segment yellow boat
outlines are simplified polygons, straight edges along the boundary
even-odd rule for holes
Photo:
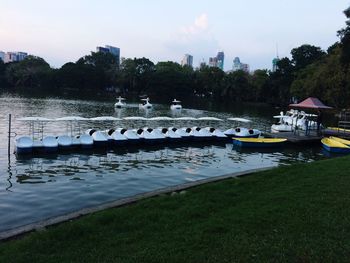
[[[329,138],[337,141],[349,146],[350,144],[350,140],[348,140],[341,138],[333,136],[330,136]]]
[[[280,138],[232,138],[233,140],[233,144],[242,147],[264,147],[262,148],[269,147],[275,147],[283,145],[287,140],[288,139]]]
[[[350,147],[345,144],[333,139],[324,137],[321,141],[323,148],[330,152],[335,153],[350,153]]]
[[[340,132],[350,132],[350,129],[341,128],[337,127],[327,127],[327,129],[334,130]]]

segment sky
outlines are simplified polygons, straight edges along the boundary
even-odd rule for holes
[[[145,57],[156,63],[160,61],[171,61],[180,62],[184,54],[191,54],[194,58],[194,67],[216,55],[218,51],[224,51],[225,55],[224,70],[231,70],[234,57],[239,57],[241,62],[250,64],[250,70],[261,69],[271,69],[271,62],[278,50],[279,57],[290,57],[290,50],[305,43],[318,46],[325,50],[338,40],[336,31],[345,26],[346,18],[342,11],[350,5],[350,0],[215,0],[82,0],[0,0],[0,51],[23,51],[43,58],[53,67],[58,68],[68,62],[73,62],[95,50],[97,46],[111,45],[121,48],[121,58]]]

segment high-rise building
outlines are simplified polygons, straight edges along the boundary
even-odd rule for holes
[[[279,60],[280,60],[278,56],[272,60],[272,72],[276,72],[276,71],[278,68],[278,64]]]
[[[96,51],[99,52],[106,53],[110,53],[116,57],[117,65],[119,69],[120,61],[120,48],[112,46],[106,45],[104,46],[106,47],[99,47],[101,46],[96,47]]]
[[[224,53],[222,50],[220,53],[219,51],[216,57],[217,59],[217,67],[219,67],[222,71],[224,68]]]
[[[222,51],[217,53],[217,56],[213,57],[210,57],[209,60],[209,66],[212,67],[217,67],[223,70],[224,66],[224,51],[223,53]]]
[[[182,60],[181,61],[181,65],[184,66],[186,65],[187,66],[193,67],[193,56],[188,54],[185,54]]]
[[[209,67],[218,67],[218,62],[217,64],[218,60],[217,62],[217,57],[210,57],[209,60]]]
[[[3,60],[5,63],[16,62],[24,60],[28,55],[27,53],[23,52],[6,52],[8,53],[4,53],[4,58]]]
[[[1,51],[0,52],[0,58],[4,63],[5,57],[5,52]]]
[[[232,69],[233,71],[242,70],[248,73],[249,73],[249,65],[241,62],[239,58],[240,57],[235,57],[233,61],[233,67]]]

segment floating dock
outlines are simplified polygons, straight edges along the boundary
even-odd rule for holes
[[[322,135],[318,135],[317,132],[313,131],[306,135],[305,132],[301,131],[299,132],[290,132],[270,133],[264,133],[265,137],[276,138],[283,138],[287,139],[287,143],[298,144],[320,144],[321,140],[324,136]]]

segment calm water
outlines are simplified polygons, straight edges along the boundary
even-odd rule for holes
[[[231,143],[212,145],[195,145],[149,148],[144,147],[112,150],[107,152],[98,152],[61,154],[21,159],[12,154],[8,160],[7,149],[8,114],[11,113],[13,118],[13,130],[19,135],[26,135],[29,131],[28,125],[16,119],[27,116],[41,116],[51,118],[75,115],[86,117],[107,116],[121,117],[132,116],[152,117],[157,116],[174,116],[167,105],[154,105],[153,109],[147,112],[138,109],[138,104],[130,104],[127,108],[118,111],[114,110],[114,102],[101,102],[53,99],[28,99],[2,96],[0,100],[1,121],[0,126],[0,212],[0,232],[9,229],[50,217],[64,214],[72,211],[148,191],[182,183],[254,168],[282,165],[298,162],[307,162],[318,159],[325,158],[321,151],[321,147],[307,148],[287,147],[283,149],[259,152],[234,149]],[[278,114],[278,110],[263,107],[245,106],[232,106],[230,111],[215,112],[202,110],[189,109],[189,105],[183,105],[185,108],[175,116],[191,116],[196,117],[211,116],[225,119],[229,117],[244,117],[253,120],[254,128],[264,129],[272,124],[272,115]],[[213,126],[223,129],[230,128],[233,124],[229,122],[175,122],[123,122],[113,123],[83,122],[80,127],[82,131],[88,128],[107,128],[115,126],[129,127],[188,126]],[[63,123],[53,122],[45,126],[45,134],[64,134],[67,126]]]

